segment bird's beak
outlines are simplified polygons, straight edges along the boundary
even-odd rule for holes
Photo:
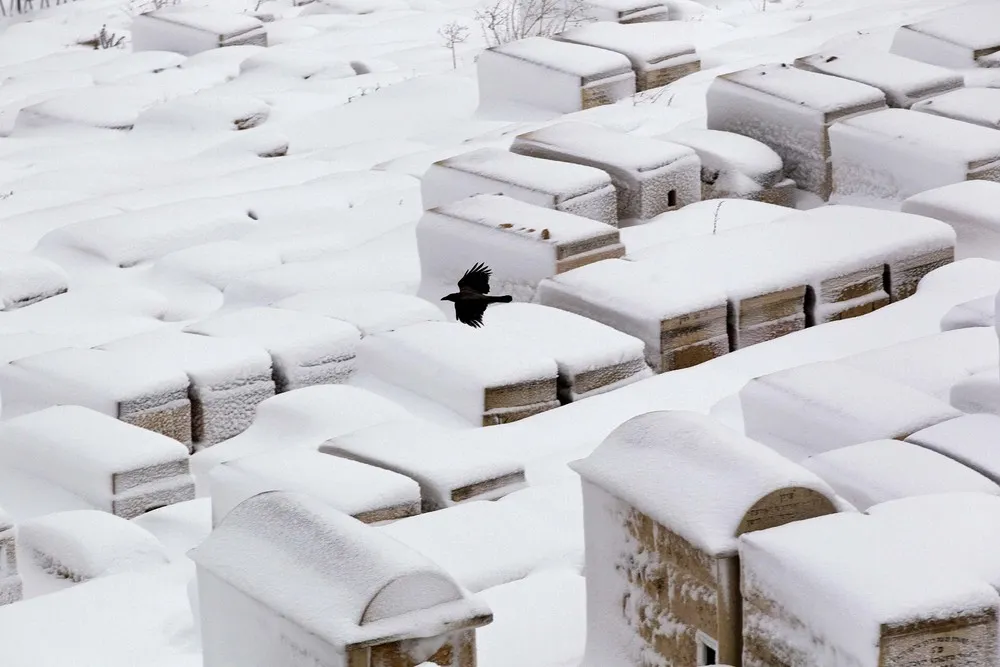
[[[446,297],[442,297],[440,300],[444,301],[448,300],[446,295]]]

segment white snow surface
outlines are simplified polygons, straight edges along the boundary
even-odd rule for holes
[[[943,422],[917,432],[905,440],[944,455],[961,463],[995,481],[1000,480],[1000,458],[996,454],[997,436],[997,428],[1000,424],[1000,416],[993,414],[968,414],[961,417]]]
[[[274,307],[311,313],[347,322],[358,328],[364,336],[386,332],[410,325],[430,321],[444,320],[441,310],[433,304],[418,297],[389,291],[349,292],[333,289],[326,289],[303,292],[276,302]]]
[[[535,63],[557,71],[577,76],[586,82],[598,77],[624,73],[631,70],[631,64],[624,55],[611,51],[537,37],[530,37],[511,42],[496,48],[497,52],[517,59]]]
[[[0,311],[49,297],[66,291],[68,287],[68,278],[65,271],[57,264],[32,255],[5,252],[0,255]]]
[[[975,124],[994,129],[1000,129],[1000,89],[994,88],[960,88],[960,89],[944,93],[921,101],[913,105],[911,109],[917,111],[942,116]]]
[[[785,64],[756,66],[727,76],[727,81],[743,86],[750,90],[769,95],[784,101],[824,113],[835,113],[863,105],[876,104],[885,100],[881,90],[865,84],[798,69]]]
[[[802,464],[829,484],[837,493],[860,511],[865,511],[874,504],[911,496],[953,492],[979,492],[1000,495],[1000,486],[969,467],[934,451],[897,440],[878,440],[833,450],[805,459]]]
[[[629,504],[714,557],[735,556],[738,543],[737,528],[752,505],[770,492],[790,487],[800,487],[816,491],[834,501],[834,490],[818,477],[766,447],[735,432],[704,415],[687,411],[657,411],[633,418],[618,428],[587,458],[573,463],[572,467],[586,480]],[[714,483],[706,485],[704,475],[710,469]]]
[[[1000,257],[1000,183],[982,180],[963,180],[958,182],[922,191],[905,199],[900,207],[902,212],[938,219],[952,226],[956,234],[956,258],[975,257]]]
[[[987,296],[959,304],[947,312],[940,322],[942,331],[968,327],[993,327],[995,319],[995,296]]]
[[[675,59],[681,56],[693,56],[687,60],[694,60],[694,47],[691,43],[678,40],[673,26],[665,26],[660,22],[654,22],[623,24],[607,21],[600,21],[573,28],[560,34],[560,38],[580,44],[584,44],[623,54],[629,59],[634,67],[642,67],[657,64],[665,60]],[[678,59],[678,64],[685,62]]]

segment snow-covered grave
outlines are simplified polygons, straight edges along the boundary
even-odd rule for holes
[[[1000,347],[994,327],[963,328],[920,337],[887,347],[872,350],[839,359],[838,363],[849,365],[863,371],[879,375],[921,391],[941,400],[948,401],[953,386],[962,380],[980,373],[991,371],[1000,378],[996,371],[1000,362]]]
[[[838,77],[870,85],[882,90],[885,95],[888,106],[907,109],[926,98],[962,88],[964,84],[964,77],[956,71],[890,53],[870,51],[820,53],[800,58],[793,62],[797,68]]]
[[[476,663],[475,629],[492,622],[490,608],[467,592],[434,562],[398,541],[306,495],[275,491],[256,495],[237,506],[200,546],[189,552],[196,564],[204,667],[258,664],[264,655],[272,665],[307,661],[332,667],[416,666],[426,661],[451,667],[474,667]]]
[[[491,48],[480,53],[477,62],[480,108],[504,107],[513,104],[539,108],[560,113],[569,113],[616,102],[636,93],[636,77],[629,59],[620,53],[597,48],[539,37],[530,37]]]
[[[957,557],[928,558],[912,547],[919,537],[903,538],[899,533],[935,534],[929,526],[908,527],[901,522],[884,521],[859,513],[840,513],[754,533],[741,538],[744,641],[743,665],[758,667],[775,664],[775,656],[784,656],[794,664],[815,665],[819,656],[836,656],[831,664],[848,664],[860,667],[907,667],[924,664],[947,664],[959,667],[980,667],[996,663],[997,617],[1000,600],[995,590]]]
[[[995,320],[995,308],[996,296],[990,296],[982,297],[958,304],[949,310],[941,320],[940,327],[942,331],[971,327],[993,327]]]
[[[792,208],[797,185],[793,180],[785,177],[782,158],[778,153],[764,143],[743,135],[725,131],[691,128],[681,128],[656,138],[692,148],[701,160],[701,196],[702,200],[731,198],[758,201]]]
[[[977,472],[996,483],[1000,483],[1000,453],[997,443],[1000,432],[1000,416],[992,414],[970,414],[943,422],[914,433],[906,438],[906,442],[915,444],[954,460]]]
[[[516,136],[509,150],[513,153],[533,157],[594,167],[610,175],[617,194],[617,220],[635,219],[644,220],[701,200],[700,180],[701,160],[692,148],[645,137],[638,137],[587,123],[568,121],[548,126]]]
[[[0,425],[0,461],[14,469],[36,476],[75,494],[98,509],[126,518],[132,518],[152,509],[194,498],[194,482],[189,472],[188,452],[183,445],[170,438],[123,422],[85,407],[74,405],[59,405],[2,421]]]
[[[97,578],[110,576],[124,572],[151,569],[167,564],[169,560],[163,546],[151,533],[125,518],[97,510],[77,510],[53,513],[21,522],[18,526],[18,546],[20,569],[26,594],[31,597],[58,591]]]
[[[365,291],[347,292],[340,289],[332,288],[302,292],[276,302],[274,307],[309,313],[347,322],[357,327],[363,336],[387,332],[409,325],[432,321],[440,321],[444,319],[443,313],[435,304],[413,295],[384,291]]]
[[[417,225],[417,245],[421,266],[421,278],[418,295],[430,302],[440,303],[440,298],[457,290],[457,282],[475,261],[482,262],[492,269],[490,284],[492,294],[509,294],[518,301],[531,301],[544,279],[606,259],[623,257],[626,253],[617,228],[590,219],[532,205],[501,195],[478,195],[427,211]]]
[[[510,340],[488,328],[474,329],[463,324],[447,322],[428,322],[405,327],[392,332],[366,337],[358,348],[360,362],[367,372],[382,380],[442,405],[476,426],[486,426],[512,422],[559,406],[558,395],[558,366],[552,358],[543,352]]]
[[[599,22],[614,22],[622,24],[638,24],[650,22],[666,21],[670,19],[670,13],[669,4],[660,0],[583,0],[582,4],[587,17]]]
[[[829,130],[833,176],[833,194],[840,198],[898,202],[924,191],[968,180],[1000,181],[1000,131],[944,117],[902,109],[888,109],[838,121]]]
[[[695,666],[706,645],[715,649],[718,661],[740,665],[742,644],[740,566],[737,550],[740,535],[832,513],[840,509],[834,491],[815,475],[765,447],[734,432],[705,415],[681,410],[642,414],[617,427],[588,458],[570,464],[583,478],[588,603],[587,665],[611,664],[612,655],[628,664],[658,663]],[[670,641],[660,639],[669,627]]]
[[[90,265],[97,264],[127,269],[143,262],[151,262],[169,253],[209,242],[240,238],[255,228],[255,222],[249,215],[246,207],[231,199],[195,199],[151,207],[69,224],[49,232],[39,241],[39,253],[58,261],[66,259],[74,264]]]
[[[12,519],[0,507],[0,606],[11,604],[18,601],[22,598],[23,588],[22,580],[18,570],[16,550],[16,531]]]
[[[998,378],[997,369],[987,370],[967,377],[955,383],[951,388],[949,399],[952,405],[963,412],[976,414],[980,413],[1000,415],[1000,378]]]
[[[903,439],[918,431],[944,421],[960,417],[963,413],[943,401],[900,382],[841,363],[822,361],[759,376],[748,383],[738,394],[746,435],[769,446],[795,461],[834,449],[881,439]]]
[[[4,392],[3,413],[6,418],[58,405],[80,405],[136,426],[168,436],[188,447],[191,442],[192,410],[188,393],[190,382],[183,370],[164,365],[154,358],[135,358],[130,355],[95,349],[63,348],[18,359],[0,368],[0,391]]]
[[[865,511],[874,504],[912,496],[956,492],[979,492],[1000,495],[1000,485],[964,464],[938,452],[898,440],[889,439],[862,443],[825,452],[805,459],[802,464],[829,484],[839,495],[860,511]]]
[[[186,327],[185,332],[227,339],[240,340],[266,349],[271,356],[275,389],[279,393],[317,384],[336,384],[346,382],[354,372],[357,345],[361,338],[358,328],[345,322],[310,313],[276,308],[253,307],[217,313]]]
[[[1000,183],[984,180],[964,180],[923,191],[903,199],[901,211],[937,219],[949,224],[955,230],[957,239],[955,251],[956,259],[972,257],[1000,258]]]
[[[693,366],[727,353],[730,347],[727,325],[727,303],[725,291],[720,284],[710,279],[693,280],[668,266],[612,259],[572,270],[539,283],[537,303],[568,311],[597,321],[643,341],[646,361],[657,373]],[[677,285],[684,285],[684,290],[678,290]]]
[[[7,311],[30,305],[65,292],[69,289],[67,273],[56,263],[28,254],[5,252],[0,255],[0,311]]]
[[[389,521],[417,514],[421,511],[421,493],[418,483],[401,474],[370,465],[323,454],[313,449],[294,449],[248,456],[216,466],[210,473],[213,525],[218,526],[227,514],[244,500],[265,491],[287,491],[305,494],[365,523]]]
[[[660,32],[655,22],[627,24],[623,22],[600,21],[579,26],[555,35],[554,39],[603,49],[619,53],[629,58],[636,77],[636,91],[640,92],[668,85],[678,79],[700,70],[700,59],[692,43],[677,41]],[[622,5],[649,5],[649,0],[597,0]]]
[[[524,156],[501,149],[486,147],[433,163],[421,180],[421,191],[424,210],[431,210],[476,195],[485,194],[504,195],[535,205],[573,214],[615,226],[618,222],[616,192],[611,177],[600,169],[583,165]]]
[[[367,464],[404,475],[418,483],[422,511],[429,512],[473,500],[495,500],[521,488],[525,482],[523,466],[519,461],[489,448],[468,447],[455,432],[426,421],[411,419],[381,423],[335,437],[324,443],[319,450],[325,454]]]
[[[262,73],[270,75],[286,75],[305,80],[316,78],[316,80],[348,78],[355,76],[356,72],[349,63],[342,58],[328,52],[291,43],[285,43],[272,47],[250,56],[240,64],[241,76],[251,72]]]
[[[149,11],[134,17],[131,27],[133,51],[168,51],[190,56],[207,50],[230,46],[247,45],[268,46],[267,33],[262,22],[258,19],[246,14],[201,9],[171,8]]]
[[[993,129],[1000,129],[1000,89],[994,88],[962,88],[923,100],[913,105],[912,110],[932,114],[979,125]]]
[[[167,128],[173,132],[201,132],[218,130],[243,131],[261,126],[270,118],[272,106],[257,97],[232,93],[221,94],[210,90],[195,94],[168,100],[146,111],[137,118],[133,134],[138,136],[145,130],[160,132]]]
[[[99,348],[140,361],[145,358],[155,358],[186,373],[190,382],[188,396],[191,402],[191,433],[194,449],[211,446],[239,434],[251,425],[257,404],[275,394],[271,357],[264,348],[239,339],[223,339],[172,330],[165,332],[156,331],[114,341]]]
[[[640,225],[629,226],[621,229],[620,236],[629,254],[635,254],[648,248],[683,239],[700,236],[709,236],[731,229],[773,222],[790,215],[789,207],[760,201],[740,199],[730,199],[723,202],[716,200],[704,200],[680,210],[663,214]]]
[[[784,64],[759,66],[719,76],[711,82],[707,95],[707,125],[708,129],[728,131],[758,140],[775,150],[782,158],[786,175],[794,180],[799,188],[816,194],[825,199],[832,193],[833,175],[829,161],[830,155],[829,128],[837,121],[887,107],[885,95],[877,88],[853,81],[807,71]]]
[[[558,483],[526,488],[494,501],[475,501],[412,517],[378,527],[380,531],[407,545],[436,562],[464,587],[475,593],[521,579],[541,570],[564,569],[580,573],[584,570],[584,521],[578,480],[568,480]]]
[[[252,424],[247,430],[228,440],[194,454],[191,458],[191,467],[196,479],[199,497],[210,495],[208,473],[219,464],[255,454],[297,448],[316,449],[330,438],[384,422],[412,418],[411,414],[391,401],[364,389],[346,385],[316,385],[276,395],[259,404]]]
[[[970,3],[939,13],[929,18],[899,27],[895,33],[890,50],[894,54],[954,69],[966,69],[981,66],[979,59],[1000,51],[1000,8],[990,3]]]

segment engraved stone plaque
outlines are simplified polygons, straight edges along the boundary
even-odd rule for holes
[[[758,500],[745,514],[737,530],[737,535],[779,526],[790,522],[812,518],[834,513],[836,509],[831,500],[815,491],[799,487],[790,487],[775,491]]]
[[[997,643],[995,615],[991,613],[973,617],[935,623],[915,623],[898,630],[888,629],[883,632],[879,663],[879,667],[980,667],[991,663],[996,653]]]

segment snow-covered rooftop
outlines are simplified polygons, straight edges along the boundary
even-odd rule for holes
[[[515,58],[538,64],[551,69],[581,77],[582,81],[586,83],[595,79],[631,71],[631,64],[626,56],[611,51],[538,37],[529,37],[495,47],[496,52]]]
[[[1000,129],[1000,89],[990,88],[960,88],[920,101],[913,105],[912,110],[938,115],[975,124],[994,129]]]
[[[951,44],[968,48],[975,51],[1000,47],[1000,8],[982,3],[970,3],[963,7],[924,20],[905,25],[906,29],[940,39]]]
[[[652,65],[665,60],[687,55],[693,56],[695,52],[694,46],[689,42],[677,40],[669,29],[663,31],[658,22],[624,24],[607,21],[601,21],[572,28],[560,34],[559,38],[624,54],[637,67]],[[607,0],[602,0],[602,6],[608,6]]]
[[[787,102],[825,113],[834,113],[874,105],[884,104],[885,96],[879,89],[865,84],[802,70],[785,64],[763,65],[721,76],[720,80],[745,87],[751,90],[778,98]]]

